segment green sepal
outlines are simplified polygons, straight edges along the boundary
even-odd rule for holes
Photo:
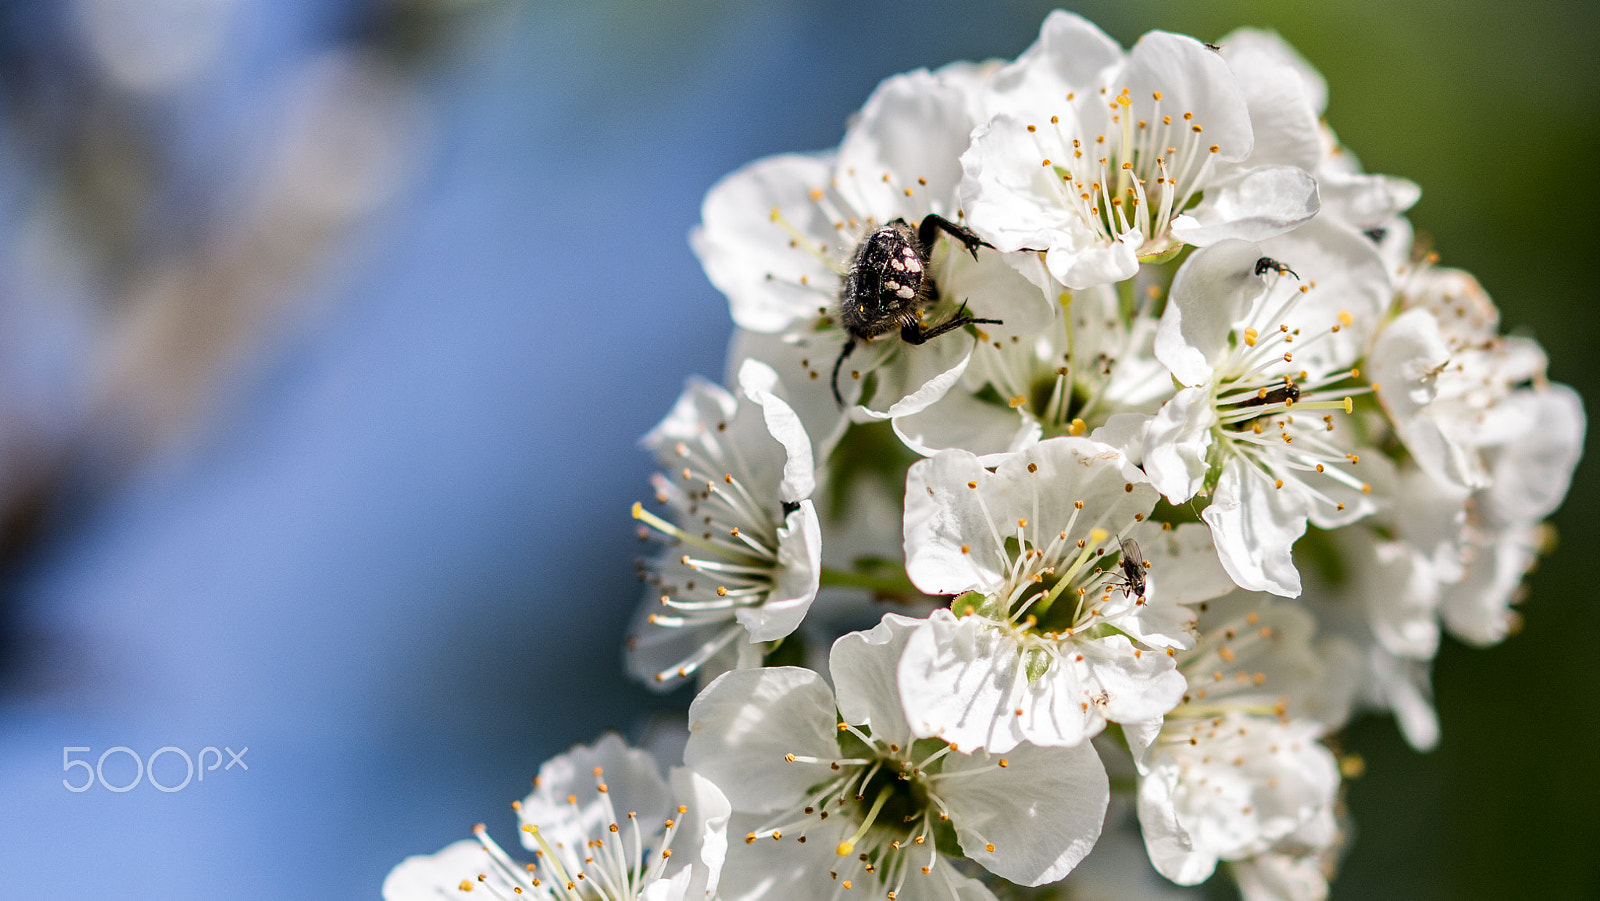
[[[979,612],[987,598],[984,593],[977,591],[968,591],[958,596],[952,600],[950,608],[956,617],[962,617]]]
[[[1139,255],[1137,260],[1142,264],[1163,264],[1174,259],[1185,250],[1186,244],[1179,243],[1173,246],[1155,253]]]

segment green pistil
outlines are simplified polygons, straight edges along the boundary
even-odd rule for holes
[[[893,792],[893,786],[886,784],[880,788],[870,809],[855,834],[848,839],[840,842],[836,848],[837,855],[842,857],[850,855],[854,851],[855,845],[869,830],[874,823],[879,813]]]

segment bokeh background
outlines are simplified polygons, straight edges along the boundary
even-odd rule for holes
[[[509,802],[546,757],[685,698],[656,699],[621,678],[616,647],[636,594],[629,504],[644,492],[651,463],[634,443],[666,410],[690,372],[718,376],[731,323],[684,241],[705,191],[720,175],[762,154],[835,145],[846,119],[885,75],[960,58],[1012,57],[1032,41],[1047,3],[517,2],[510,0],[12,0],[0,6],[0,869],[3,898],[373,899],[392,864],[462,837],[479,820],[510,836]],[[1213,40],[1242,23],[1276,27],[1329,78],[1331,123],[1371,170],[1408,176],[1425,187],[1413,217],[1451,264],[1476,271],[1504,311],[1505,324],[1544,342],[1555,379],[1575,385],[1595,410],[1596,147],[1600,147],[1595,8],[1568,0],[1082,3],[1077,7],[1126,44],[1157,26]],[[1533,578],[1525,631],[1487,652],[1446,642],[1434,671],[1444,743],[1427,756],[1408,750],[1388,720],[1363,720],[1345,738],[1368,762],[1348,796],[1358,830],[1334,898],[1600,898],[1600,608],[1595,587],[1597,482],[1591,453],[1556,521],[1562,543]],[[246,748],[249,769],[218,770],[174,793],[64,789],[64,750]],[[114,785],[133,778],[131,759],[114,754],[104,773]],[[166,756],[160,781],[180,782],[182,761]]]

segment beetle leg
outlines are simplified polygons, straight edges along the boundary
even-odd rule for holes
[[[838,386],[838,378],[841,367],[846,358],[850,355],[856,344],[856,339],[852,334],[847,340],[833,367],[831,383],[833,395],[839,408],[843,408],[846,406]]]
[[[924,217],[918,227],[918,239],[922,246],[924,256],[930,256],[939,231],[942,231],[963,244],[976,261],[978,246],[993,248],[969,228],[952,222],[936,214],[931,213]]]

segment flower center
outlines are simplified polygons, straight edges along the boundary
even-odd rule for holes
[[[787,836],[804,845],[811,837],[831,842],[839,862],[828,874],[843,889],[850,889],[866,877],[887,888],[887,898],[896,899],[912,874],[948,880],[947,867],[940,867],[940,847],[954,850],[956,844],[946,804],[939,794],[939,782],[1010,765],[1002,758],[990,766],[944,775],[941,762],[954,747],[936,739],[917,739],[908,747],[874,738],[865,728],[840,723],[840,756],[831,760],[791,754],[785,757],[790,763],[827,764],[834,775],[813,787],[798,805],[775,815],[770,822],[744,836],[748,845],[762,838],[781,840]]]
[[[1109,243],[1137,231],[1143,239],[1138,250],[1141,260],[1158,260],[1178,246],[1169,233],[1170,222],[1197,200],[1220,146],[1209,143],[1192,112],[1173,113],[1163,109],[1163,92],[1153,91],[1149,103],[1137,102],[1126,87],[1107,101],[1110,129],[1090,139],[1062,127],[1061,118],[1053,115],[1050,124],[1058,151],[1055,158],[1047,156],[1041,162],[1057,176],[1062,202]]]
[[[1216,447],[1245,456],[1280,489],[1287,478],[1326,477],[1348,488],[1368,491],[1368,486],[1346,470],[1359,459],[1329,437],[1336,429],[1336,413],[1352,414],[1354,396],[1370,393],[1371,387],[1351,384],[1360,374],[1355,369],[1325,369],[1317,373],[1294,368],[1297,355],[1305,360],[1320,343],[1332,340],[1355,321],[1349,313],[1340,310],[1331,325],[1305,329],[1293,323],[1305,317],[1315,282],[1294,286],[1285,280],[1290,270],[1267,272],[1270,288],[1248,325],[1236,331],[1230,356],[1218,365],[1212,404],[1216,415]],[[1345,504],[1328,500],[1340,511]]]

